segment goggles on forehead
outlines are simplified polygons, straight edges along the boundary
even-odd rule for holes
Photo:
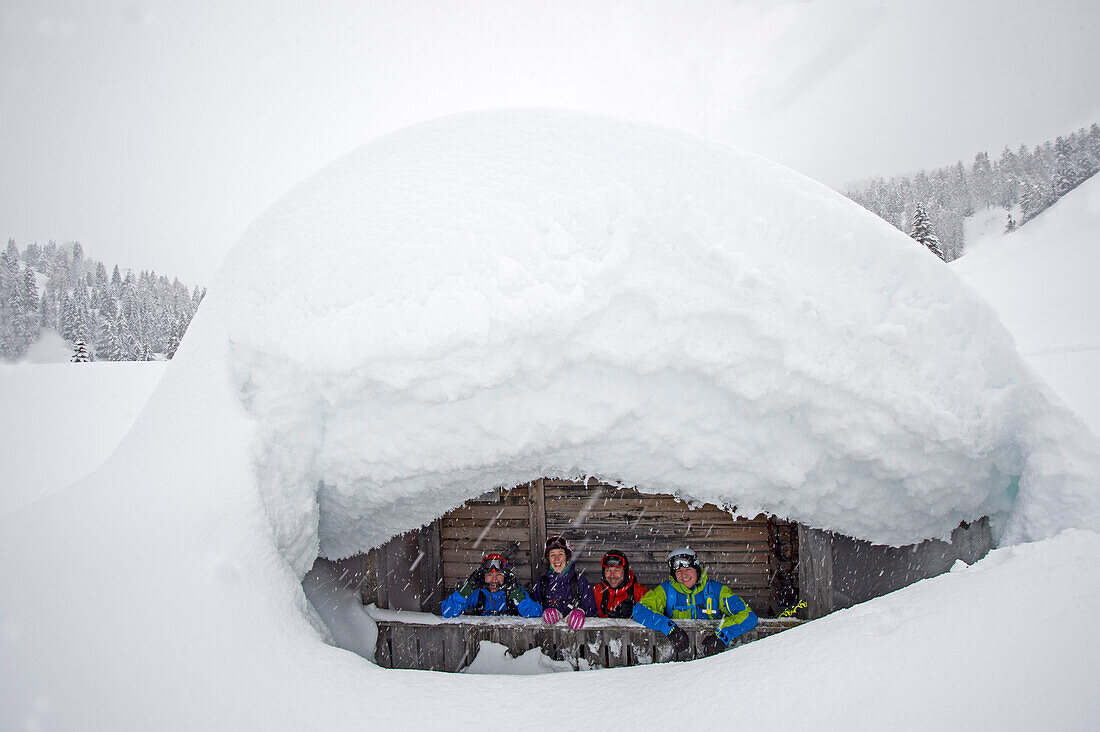
[[[669,565],[672,570],[675,571],[682,568],[695,568],[697,565],[697,561],[695,556],[683,554],[675,556],[669,559]]]
[[[481,567],[485,572],[494,571],[504,572],[507,567],[507,561],[502,555],[496,554],[490,554],[483,559],[481,563]]]
[[[547,538],[545,542],[545,547],[546,551],[557,548],[569,551],[569,546],[567,541],[564,536],[559,535],[555,535]]]
[[[601,563],[603,567],[621,567],[625,565],[625,557],[617,554],[609,554],[604,556]]]

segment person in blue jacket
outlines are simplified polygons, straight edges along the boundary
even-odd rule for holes
[[[702,643],[704,656],[712,655],[728,648],[735,638],[755,627],[759,620],[750,607],[727,586],[708,578],[695,552],[687,547],[672,551],[668,557],[670,579],[651,590],[634,607],[632,618],[646,627],[666,634],[676,650],[677,657],[684,657],[690,648],[690,640],[686,633],[672,621],[679,619],[702,619],[723,618],[714,635],[708,635]]]
[[[464,613],[471,615],[521,615],[525,617],[540,617],[544,608],[538,603],[533,601],[511,572],[506,557],[496,553],[490,553],[484,557],[479,568],[472,573],[469,578],[442,603],[442,617],[455,617]]]

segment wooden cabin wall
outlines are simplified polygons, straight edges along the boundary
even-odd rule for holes
[[[574,563],[597,583],[601,577],[600,559],[607,550],[617,549],[626,553],[636,577],[649,589],[668,578],[667,555],[672,550],[689,544],[698,553],[709,577],[729,586],[761,615],[771,615],[771,578],[778,566],[771,545],[767,518],[736,519],[724,510],[711,504],[694,508],[670,495],[643,494],[631,489],[602,484],[585,486],[573,481],[545,481],[547,535],[564,534],[574,549]]]
[[[709,504],[694,509],[669,495],[653,495],[611,485],[560,480],[542,479],[484,496],[448,513],[438,522],[442,591],[428,608],[438,612],[438,602],[474,570],[485,553],[494,551],[507,555],[518,578],[527,586],[545,570],[541,549],[547,535],[564,534],[574,548],[576,565],[595,583],[600,579],[600,558],[610,548],[625,552],[638,579],[650,588],[667,578],[666,555],[673,549],[689,544],[699,553],[711,578],[733,587],[761,616],[770,616],[797,601],[797,530],[793,524],[761,516],[751,519],[736,519],[723,509]],[[531,547],[537,548],[532,562]]]
[[[515,574],[522,584],[529,585],[532,578],[532,566],[530,557],[531,537],[531,513],[528,485],[521,485],[509,490],[498,490],[493,498],[485,498],[469,501],[463,506],[449,512],[440,520],[440,543],[445,596],[480,566],[480,561],[487,552],[499,552],[507,557]]]

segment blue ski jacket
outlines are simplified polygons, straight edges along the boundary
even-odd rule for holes
[[[441,613],[443,617],[455,617],[463,613],[474,615],[521,615],[525,617],[540,617],[543,610],[540,604],[532,600],[524,589],[524,599],[516,605],[507,598],[507,592],[503,589],[491,593],[488,588],[483,587],[466,599],[456,590],[442,602]]]
[[[675,626],[673,619],[709,619],[724,616],[716,632],[727,645],[738,636],[754,628],[758,622],[757,616],[745,602],[728,587],[718,582],[709,580],[704,570],[697,583],[691,590],[673,579],[667,580],[647,593],[634,607],[632,618],[638,623],[667,635]]]

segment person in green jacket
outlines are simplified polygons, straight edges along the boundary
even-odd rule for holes
[[[702,645],[705,656],[713,655],[729,647],[733,640],[756,626],[759,619],[749,606],[727,586],[709,579],[695,552],[687,546],[669,553],[668,560],[670,578],[648,592],[634,608],[632,616],[635,621],[649,628],[666,634],[676,650],[678,659],[684,657],[690,648],[690,640],[686,633],[672,621],[679,619],[709,619],[723,617],[715,633],[707,636]]]

